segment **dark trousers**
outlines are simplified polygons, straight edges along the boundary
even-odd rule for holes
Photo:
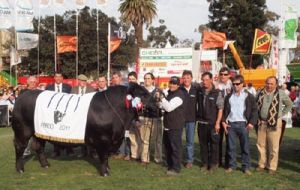
[[[181,168],[182,150],[182,129],[172,129],[168,130],[164,130],[163,135],[163,142],[165,147],[166,159],[168,167],[168,170],[175,170],[176,172],[180,172]]]
[[[228,146],[228,137],[225,133],[225,131],[221,124],[220,123],[221,127],[219,133],[220,134],[219,149],[219,165],[220,167],[223,163],[223,139],[225,135],[225,165],[223,165],[227,168],[229,163]]]
[[[244,171],[250,168],[250,160],[249,141],[249,133],[246,127],[246,122],[229,122],[230,128],[228,128],[228,139],[229,147],[228,151],[229,155],[229,167],[233,169],[236,169],[237,165],[236,160],[236,138],[238,137],[240,144],[241,151],[242,165],[242,170]]]
[[[220,138],[219,134],[215,133],[214,125],[209,125],[200,124],[198,128],[198,136],[200,144],[200,151],[201,159],[203,166],[207,166],[211,167],[218,166],[219,158],[219,138]]]

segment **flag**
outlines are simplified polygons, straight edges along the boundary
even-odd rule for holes
[[[120,45],[122,41],[121,36],[123,35],[120,32],[120,27],[116,25],[112,25],[111,23],[110,27],[111,25],[110,42],[110,53],[115,52],[113,51],[117,50]]]
[[[115,52],[113,51],[117,50],[120,45],[122,41],[121,39],[115,38],[116,39],[111,39],[110,42],[110,53]]]
[[[76,36],[57,36],[57,51],[58,53],[75,52],[77,51],[77,40]]]
[[[205,49],[212,48],[219,48],[217,47],[223,48],[225,44],[226,40],[226,35],[225,33],[217,32],[209,32],[205,31],[204,33],[203,31],[202,45],[203,43],[202,47]]]
[[[278,39],[273,36],[272,37],[272,45],[270,53],[269,61],[269,65],[268,67],[272,69],[278,69],[279,57],[279,52]]]
[[[7,46],[7,44],[13,44],[13,40],[14,38],[12,33],[6,30],[0,30],[0,57],[10,56],[9,55],[10,51],[10,47]]]
[[[10,67],[11,67],[18,64],[19,63],[21,63],[21,59],[16,50],[14,47],[11,47],[10,54]]]
[[[9,4],[7,0],[0,0],[0,29],[7,29],[11,27],[12,27],[12,20],[11,15],[12,17],[11,10]]]
[[[285,5],[285,10],[284,12],[282,26],[283,30],[281,31],[280,32],[280,42],[279,47],[282,48],[296,48],[297,46],[297,36],[296,32],[298,27],[298,19],[297,12],[293,7],[289,5]]]
[[[83,9],[85,7],[86,1],[87,0],[75,0],[75,2],[77,9]]]
[[[271,46],[272,38],[271,40],[271,35],[266,32],[259,29],[255,29],[255,33],[254,37],[252,50],[252,54],[268,54]]]
[[[50,5],[51,1],[52,0],[39,0],[39,4],[40,8],[46,8]]]
[[[37,47],[39,38],[39,35],[38,34],[28,33],[22,33],[18,32],[17,35],[17,50],[26,49],[31,49]]]
[[[32,31],[33,29],[33,25],[32,21],[34,16],[33,6],[32,4],[32,0],[17,0],[16,3],[15,7],[16,15],[15,27],[16,31],[28,31],[28,30]]]
[[[99,8],[107,5],[107,1],[109,0],[96,0],[96,4],[97,8]]]

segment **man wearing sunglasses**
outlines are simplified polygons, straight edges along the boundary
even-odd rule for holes
[[[222,94],[223,98],[225,98],[232,90],[232,83],[230,79],[230,71],[228,67],[222,67],[219,71],[219,80],[217,84],[216,83],[216,88],[220,90]],[[221,127],[220,129],[220,133],[219,152],[219,166],[222,166],[223,158],[223,144],[224,132],[224,128]],[[225,168],[229,167],[228,166],[228,146],[228,142],[227,135],[225,135],[226,148],[225,151]]]
[[[250,168],[250,161],[249,138],[249,130],[253,129],[254,125],[256,125],[258,116],[256,101],[254,96],[246,90],[243,90],[244,77],[240,75],[236,75],[233,80],[233,92],[227,95],[225,99],[223,116],[222,119],[222,124],[226,134],[228,135],[228,146],[229,164],[226,170],[227,173],[230,173],[237,168],[236,157],[236,138],[238,137],[240,144],[241,149],[242,165],[242,172],[247,175],[251,175]]]

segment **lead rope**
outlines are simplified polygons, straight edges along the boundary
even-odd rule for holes
[[[107,96],[107,94],[105,91],[104,95],[109,105],[113,111],[117,116],[120,120],[123,126],[125,126],[125,124],[122,118],[121,117],[112,105]]]

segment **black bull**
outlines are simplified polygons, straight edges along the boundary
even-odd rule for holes
[[[99,157],[100,163],[100,174],[104,176],[108,175],[108,161],[109,153],[118,149],[124,137],[125,129],[129,128],[130,123],[136,116],[136,111],[134,108],[126,106],[125,99],[129,93],[132,97],[140,97],[144,101],[148,99],[150,95],[145,88],[135,84],[131,84],[129,87],[121,86],[110,87],[105,91],[96,93],[92,99],[90,105],[87,118],[85,139],[85,143],[95,148]],[[37,97],[42,91],[37,90],[33,91],[28,91],[22,94],[16,101],[13,113],[12,122],[12,126],[14,133],[14,142],[16,158],[16,170],[22,174],[24,171],[24,164],[23,153],[28,143],[29,139],[33,136],[32,148],[36,151],[41,166],[47,168],[49,164],[44,152],[45,140],[38,138],[34,136],[34,111]]]

